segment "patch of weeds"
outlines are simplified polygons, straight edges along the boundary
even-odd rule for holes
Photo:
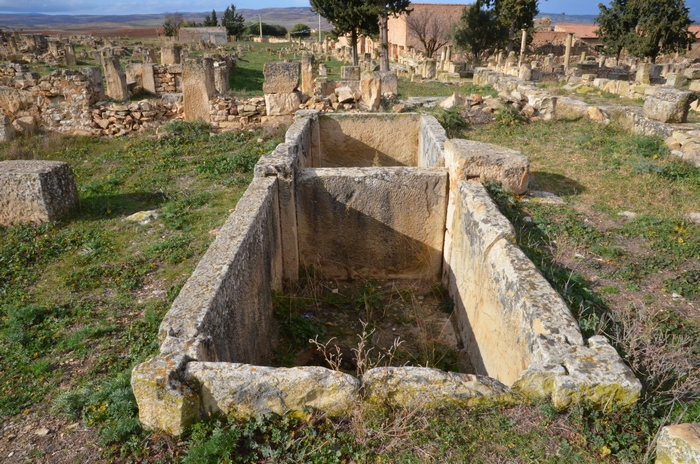
[[[512,106],[506,105],[496,110],[494,116],[498,127],[503,128],[509,128],[520,125],[526,122],[526,117],[520,113],[520,111]]]
[[[459,107],[456,105],[448,109],[438,108],[435,114],[436,118],[445,129],[449,138],[455,138],[459,137],[469,128],[469,124],[465,119],[462,114]]]
[[[668,156],[670,152],[669,148],[665,145],[663,140],[659,137],[655,136],[646,136],[635,135],[630,136],[631,142],[635,144],[635,153],[644,158],[653,158],[655,159]]]
[[[192,235],[186,234],[167,237],[161,241],[147,247],[144,251],[145,256],[158,259],[163,260],[170,264],[175,264],[183,261],[193,256],[196,251],[190,246],[193,239]]]
[[[700,300],[700,270],[696,269],[684,271],[673,277],[663,281],[664,288],[670,293],[677,293],[687,299],[696,301]]]

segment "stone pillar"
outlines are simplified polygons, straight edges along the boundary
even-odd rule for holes
[[[567,33],[566,43],[566,47],[564,63],[564,69],[566,72],[569,68],[569,63],[571,52],[572,42],[573,38],[573,34],[571,33]]]
[[[64,44],[63,47],[64,54],[67,67],[68,66],[75,66],[77,65],[77,61],[76,59],[74,46],[71,44]]]
[[[635,77],[636,82],[643,84],[651,84],[651,79],[652,63],[639,63],[637,66],[636,79]]]
[[[606,61],[606,57],[602,52],[599,58],[599,68],[604,68],[605,66]]]
[[[587,57],[587,53],[584,51],[583,51],[580,56],[580,58],[579,63],[583,63],[585,62]]]
[[[422,76],[425,79],[434,79],[437,75],[437,65],[435,60],[431,59],[425,61],[425,64]]]
[[[552,73],[553,71],[553,63],[554,59],[553,55],[549,55],[544,58],[544,59],[542,71],[546,73]]]
[[[102,61],[107,88],[106,91],[108,97],[118,101],[122,101],[128,99],[128,93],[125,74],[120,64],[119,58],[115,56],[106,56],[102,55]]]
[[[503,51],[499,51],[497,57],[497,66],[500,68],[503,64],[503,57],[504,59]]]
[[[154,70],[154,63],[144,63],[142,73],[142,84],[145,91],[155,95],[156,93],[155,81]]]
[[[157,64],[158,62],[157,56],[155,50],[150,48],[149,47],[144,55],[144,63],[153,63]]]
[[[10,120],[4,113],[0,112],[0,143],[9,141],[13,140],[15,136],[15,132],[14,128],[11,123]]]
[[[521,46],[520,48],[519,65],[521,67],[523,63],[523,61],[526,45],[527,37],[527,33],[526,29],[522,29]]]
[[[341,69],[341,80],[360,80],[360,74],[361,74],[359,66],[342,66]]]
[[[265,95],[266,111],[268,116],[274,116],[292,114],[298,110],[301,102],[300,94],[297,90],[301,72],[301,65],[299,62],[289,63],[284,62],[272,63],[269,62],[264,64],[263,73],[264,77],[263,90]]]
[[[452,45],[447,45],[446,48],[446,60],[447,62],[451,62],[452,54]]]
[[[176,64],[180,64],[181,60],[181,47],[177,45],[171,44],[167,44],[161,48],[161,64],[166,65]]]
[[[230,59],[224,59],[226,60],[217,61],[213,62],[214,81],[216,92],[223,95],[228,93],[230,86],[229,82],[230,74]]]
[[[303,53],[301,61],[301,92],[310,96],[313,92],[313,54]]]
[[[193,121],[200,119],[210,123],[210,110],[209,99],[215,94],[215,87],[213,75],[213,60],[209,58],[186,59],[183,65],[183,95],[184,117],[185,121]]]

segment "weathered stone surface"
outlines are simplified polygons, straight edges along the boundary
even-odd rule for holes
[[[187,360],[184,356],[157,356],[135,367],[132,372],[131,379],[131,386],[138,405],[139,413],[139,419],[145,428],[161,430],[174,435],[180,435],[186,426],[191,424],[199,417],[200,403],[201,399],[199,394],[191,389],[183,380],[182,376]]]
[[[301,92],[307,94],[312,94],[313,90],[313,58],[314,58],[312,54],[306,53],[302,55],[301,66]]]
[[[433,115],[423,114],[420,120],[420,131],[417,166],[429,168],[432,167],[444,167],[445,160],[444,149],[444,145],[447,140],[447,135],[444,129]]]
[[[266,114],[270,116],[289,115],[294,113],[299,110],[301,102],[301,96],[300,92],[296,91],[295,92],[287,93],[265,94]]]
[[[658,121],[676,123],[681,123],[686,121],[690,100],[692,96],[692,92],[669,88],[657,88],[654,93],[646,98],[643,108],[643,115],[648,118]]]
[[[189,121],[202,120],[209,123],[211,119],[209,101],[215,92],[215,88],[213,72],[213,60],[209,58],[199,58],[195,59],[186,59],[183,65],[183,92],[184,120]]]
[[[527,64],[524,64],[520,66],[520,67],[518,75],[519,79],[523,80],[524,81],[530,81],[532,78],[532,70],[531,65]]]
[[[29,116],[26,116],[15,119],[13,122],[13,126],[16,132],[23,135],[31,135],[35,134],[37,130],[37,126],[35,121],[33,117]]]
[[[700,79],[700,67],[689,67],[684,70],[683,74],[688,80]]]
[[[691,424],[687,423],[663,427],[657,439],[656,458],[656,464],[700,464],[700,424]]]
[[[700,91],[700,80],[692,80],[689,86],[689,90],[695,92],[696,92]]]
[[[319,116],[320,141],[322,161],[321,166],[328,167],[389,166],[416,166],[418,145],[420,116],[416,114],[406,113],[402,114],[339,114],[331,116]]]
[[[387,72],[379,72],[381,83],[381,94],[392,97],[398,95],[398,77],[396,73],[391,71]]]
[[[0,143],[5,142],[12,141],[15,137],[15,130],[8,117],[4,114],[0,112]]]
[[[142,225],[146,225],[157,219],[160,215],[157,210],[147,210],[145,211],[141,211],[128,216],[123,219],[125,221],[136,222]]]
[[[509,403],[513,401],[510,391],[506,386],[494,379],[488,377],[444,371],[425,367],[383,367],[368,370],[363,377],[363,386],[367,402],[395,407],[414,408],[424,408],[454,406],[462,407],[498,403]]]
[[[285,94],[289,94],[298,89],[301,71],[301,63],[297,62],[286,63],[284,62],[269,62],[264,65],[263,73],[264,75],[263,92],[266,94],[273,94],[278,93]]]
[[[72,171],[67,163],[51,161],[32,161],[10,160],[0,162],[0,225],[4,226],[13,224],[28,223],[40,223],[58,219],[78,204],[78,195]]]
[[[466,102],[466,99],[457,93],[453,93],[451,96],[442,101],[439,105],[441,108],[448,109],[454,106],[464,106]]]
[[[603,123],[610,123],[610,117],[608,113],[604,110],[596,106],[590,106],[587,111],[587,116],[592,120],[596,122]]]
[[[676,88],[681,88],[688,84],[688,78],[682,74],[670,73],[667,77],[666,86]]]
[[[358,401],[360,381],[350,375],[320,367],[276,368],[244,364],[191,362],[186,366],[185,377],[189,383],[197,386],[202,393],[201,406],[204,413],[222,412],[233,417],[256,416],[273,413],[282,415],[288,412],[300,412],[309,407],[334,415],[346,412]]]
[[[271,352],[270,340],[272,328],[272,290],[282,288],[282,263],[279,226],[279,206],[277,177],[254,178],[254,179],[230,216],[184,286],[160,325],[161,353],[165,355],[187,355],[190,359],[200,361],[258,363],[267,362]]]
[[[360,103],[364,109],[371,111],[376,111],[379,109],[381,102],[381,79],[378,73],[373,74],[368,72],[362,74],[362,78],[360,84],[360,89],[362,97]]]
[[[102,61],[106,83],[107,91],[107,96],[115,100],[120,101],[126,100],[129,96],[126,83],[126,77],[117,56],[103,56]]]
[[[514,193],[520,194],[527,191],[529,176],[529,160],[519,152],[490,144],[462,139],[450,139],[445,144],[446,166],[450,173],[451,182],[455,182],[459,179],[478,178],[500,182],[504,188]]]
[[[303,169],[296,183],[297,217],[299,232],[299,253],[302,266],[313,266],[321,270],[324,276],[331,278],[436,278],[440,274],[445,212],[447,201],[447,176],[445,171],[417,168],[368,168],[319,169]]]
[[[179,45],[172,44],[168,44],[161,48],[161,65],[171,65],[180,64],[181,48]]]
[[[424,62],[422,77],[425,79],[435,79],[437,75],[437,65],[436,61],[432,59],[429,59]]]
[[[552,120],[556,115],[557,97],[541,92],[528,92],[527,95],[528,103],[536,110],[543,120]]]
[[[335,93],[337,97],[339,103],[349,103],[354,102],[355,98],[355,94],[352,89],[348,86],[343,86],[335,89]]]
[[[359,66],[342,66],[341,69],[341,80],[352,80],[356,81],[360,80],[361,76],[361,70]]]
[[[651,84],[651,74],[653,65],[650,63],[639,63],[637,66],[636,78],[636,82],[643,84]]]

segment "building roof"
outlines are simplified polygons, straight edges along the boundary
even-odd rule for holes
[[[555,26],[555,31],[560,32],[565,32],[572,33],[580,39],[598,39],[597,33],[598,27],[597,25],[582,24],[562,23],[557,23]]]

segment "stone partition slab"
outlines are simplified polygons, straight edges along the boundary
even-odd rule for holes
[[[272,335],[272,290],[282,289],[282,254],[280,240],[278,181],[276,177],[254,179],[230,216],[184,286],[160,325],[161,355],[187,355],[191,360],[260,363],[267,362],[271,353],[269,340]]]
[[[656,452],[656,464],[700,464],[700,424],[687,424],[679,424],[663,427],[658,437]]]
[[[200,413],[205,416],[212,413],[221,412],[229,416],[242,417],[276,414],[283,415],[289,412],[301,412],[308,408],[312,408],[334,415],[348,412],[359,399],[360,381],[351,375],[317,366],[286,368],[278,368],[230,363],[191,362],[187,366],[184,377],[194,390],[199,392],[201,400]]]
[[[500,182],[505,189],[517,194],[521,194],[527,192],[529,177],[529,160],[518,151],[491,144],[461,139],[451,139],[444,144],[445,164],[449,171],[452,184],[460,179],[479,178],[483,180],[492,180]]]
[[[263,92],[266,94],[288,94],[293,92],[298,88],[301,72],[301,62],[269,62],[264,64],[263,74],[264,74]]]
[[[419,149],[417,165],[424,168],[439,167],[445,167],[444,146],[447,140],[447,136],[445,131],[436,118],[430,115],[425,114],[420,117]]]
[[[405,367],[385,367],[369,369],[363,377],[364,400],[369,403],[401,408],[429,408],[450,406],[465,407],[497,403],[503,405],[514,401],[510,390],[500,382],[488,377],[452,372],[446,372],[435,368],[403,366]]]
[[[447,197],[447,176],[445,171],[416,168],[321,168],[300,170],[296,189],[300,260],[301,266],[313,266],[321,270],[324,276],[330,278],[352,279],[357,277],[370,278],[439,278],[440,273]]]
[[[79,204],[79,199],[72,170],[66,162],[42,161],[8,160],[0,162],[0,226],[6,226],[14,224],[31,223],[37,224],[58,219]]]
[[[186,59],[183,66],[182,80],[184,115],[185,121],[194,121],[200,119],[206,122],[210,122],[210,113],[209,100],[215,94],[215,90],[213,70],[213,60],[209,58]]]
[[[420,116],[416,114],[366,114],[357,113],[328,116],[323,114],[319,118],[322,163],[322,167],[357,167],[380,166],[416,166],[417,162]]]
[[[449,269],[447,279],[449,292],[456,305],[458,325],[462,340],[469,351],[472,363],[478,373],[488,375],[508,385],[513,384],[527,367],[536,360],[533,350],[537,335],[559,334],[568,343],[582,345],[583,341],[577,324],[563,301],[515,244],[512,226],[498,210],[483,186],[477,182],[460,180],[455,186],[454,208],[448,230],[451,236],[451,246],[445,260]]]

